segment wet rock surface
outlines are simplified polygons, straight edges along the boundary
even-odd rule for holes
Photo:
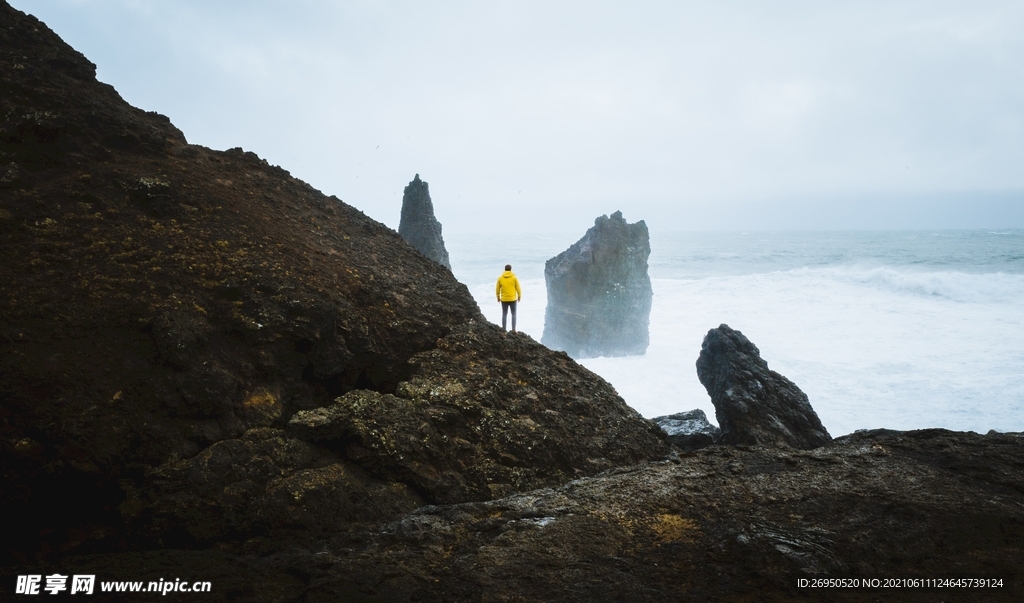
[[[788,446],[798,448],[813,448],[827,443],[832,439],[811,406],[806,395],[792,382],[778,373],[769,369],[766,361],[761,358],[758,348],[741,333],[724,324],[706,334],[696,365],[698,376],[711,398],[716,410],[716,418],[722,431],[717,443],[730,444]]]
[[[404,190],[400,219],[399,234],[411,245],[425,256],[451,270],[449,255],[444,245],[442,234],[442,226],[435,216],[432,202],[429,193],[428,184],[420,179],[417,173],[414,178]]]
[[[649,319],[653,295],[647,263],[650,253],[649,233],[643,220],[628,224],[618,210],[610,216],[601,216],[580,240],[545,264],[547,303],[542,343],[553,349],[565,350],[573,358],[638,355],[644,354],[649,344]]]
[[[714,444],[720,435],[720,429],[709,422],[703,410],[696,409],[686,412],[653,418],[652,421],[658,425],[668,436],[667,441],[686,452],[695,450]]]

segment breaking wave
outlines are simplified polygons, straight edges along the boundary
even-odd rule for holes
[[[867,268],[845,267],[832,267],[820,269],[801,268],[790,272],[802,278],[818,279],[822,277],[853,285],[863,285],[892,292],[919,296],[943,298],[958,302],[971,303],[1001,303],[1012,302],[1024,298],[1024,275],[1000,273],[978,274],[950,271],[920,271],[887,267]]]

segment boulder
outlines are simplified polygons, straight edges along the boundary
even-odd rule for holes
[[[768,368],[767,362],[761,358],[758,348],[740,332],[723,323],[716,329],[711,329],[704,339],[700,355],[696,363],[698,377],[712,399],[721,431],[718,443],[725,444],[784,446],[807,449],[818,447],[828,443],[832,439],[810,404],[806,395],[791,381]]]
[[[643,220],[629,225],[618,210],[610,216],[601,216],[580,240],[545,264],[547,303],[542,343],[553,349],[563,350],[575,358],[638,355],[644,354],[649,344],[649,320],[653,294],[647,264],[650,253],[649,233]]]
[[[414,178],[404,190],[399,233],[406,241],[425,256],[451,270],[449,258],[442,236],[442,226],[435,216],[427,184],[416,174]]]
[[[659,417],[652,419],[668,436],[668,442],[685,451],[693,451],[714,444],[720,434],[720,429],[716,426],[710,424],[703,410],[696,409],[690,411]]]

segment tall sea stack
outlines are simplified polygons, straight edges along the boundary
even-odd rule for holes
[[[545,263],[547,305],[542,343],[553,349],[562,349],[575,358],[638,355],[644,354],[649,344],[649,319],[653,294],[648,271],[650,247],[648,230],[643,220],[628,224],[619,210],[609,216],[600,216],[582,238],[565,251]]]
[[[404,190],[399,233],[408,243],[427,257],[451,270],[448,254],[442,236],[442,226],[435,216],[428,188],[428,184],[420,179],[417,173],[414,178]]]

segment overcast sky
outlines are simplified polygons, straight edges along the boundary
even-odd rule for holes
[[[411,2],[283,0],[9,0],[13,6],[37,16],[98,66],[98,79],[111,84],[133,105],[168,115],[191,142],[219,149],[241,146],[397,229],[403,187],[418,173],[427,181],[444,231],[584,230],[596,216],[621,209],[628,220],[645,219],[652,230],[736,229],[1024,227],[1024,2],[1014,0],[837,2],[527,1]]]

